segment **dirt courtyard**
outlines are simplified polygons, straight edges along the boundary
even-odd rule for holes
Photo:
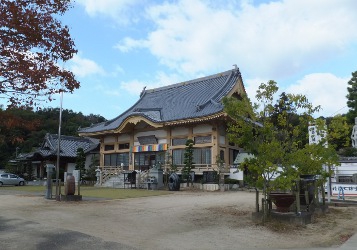
[[[68,202],[58,202],[45,199],[41,196],[18,194],[0,194],[0,242],[4,242],[0,249],[17,249],[22,246],[26,249],[48,249],[50,243],[44,243],[42,236],[48,232],[53,232],[53,238],[60,237],[65,231],[68,239],[80,239],[84,237],[93,237],[86,244],[95,248],[93,244],[98,241],[102,243],[101,247],[108,249],[118,249],[120,243],[120,249],[282,249],[335,246],[340,244],[357,231],[355,220],[357,213],[357,207],[331,207],[328,214],[314,218],[314,223],[303,227],[271,223],[267,226],[262,226],[251,221],[251,214],[254,209],[255,193],[246,191],[226,192],[201,192],[181,191],[168,195],[119,200]],[[62,248],[59,238],[55,248],[52,244],[52,249],[71,249],[70,245]],[[71,234],[79,236],[70,238]],[[20,231],[13,229],[18,227]]]

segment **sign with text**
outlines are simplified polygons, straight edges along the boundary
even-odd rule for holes
[[[357,184],[355,183],[331,183],[332,189],[332,195],[335,196],[342,195],[342,191],[344,196],[357,196]]]
[[[73,175],[75,179],[75,181],[77,184],[80,180],[80,170],[73,170]]]

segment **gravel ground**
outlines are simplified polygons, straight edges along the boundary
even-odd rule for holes
[[[342,243],[357,231],[355,220],[357,213],[357,207],[344,207],[330,208],[330,212],[326,215],[315,217],[314,223],[303,227],[273,223],[264,226],[254,223],[251,218],[251,214],[254,209],[255,196],[254,192],[241,191],[231,192],[205,192],[181,191],[170,195],[120,200],[106,200],[74,202],[59,202],[52,200],[46,200],[43,196],[28,194],[10,193],[0,189],[0,249],[134,249],[283,249],[336,246]]]

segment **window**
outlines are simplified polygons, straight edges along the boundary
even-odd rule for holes
[[[172,139],[172,146],[183,145],[185,145],[187,140],[187,138],[174,138],[176,139]]]
[[[235,161],[237,157],[239,154],[239,150],[234,149],[230,149],[229,152],[229,164],[235,164]]]
[[[155,165],[158,164],[165,164],[165,154],[164,154],[161,152],[138,152],[140,153],[135,153],[134,162],[134,169],[144,171],[149,169]]]
[[[104,148],[105,152],[106,151],[114,150],[114,145],[105,145]]]
[[[193,160],[194,164],[211,164],[211,148],[194,148],[193,151]],[[184,157],[185,149],[176,149],[172,151],[173,163],[173,164],[180,165],[184,165]]]
[[[220,160],[224,161],[224,150],[220,150]]]
[[[211,148],[194,148],[193,151],[193,160],[195,164],[211,164]]]
[[[338,182],[341,183],[353,183],[353,181],[352,176],[338,176]]]
[[[172,163],[175,165],[183,165],[184,163],[184,155],[185,149],[176,149],[172,151]]]
[[[194,137],[194,143],[197,144],[211,143],[212,142],[211,135],[207,136],[200,136]]]
[[[129,166],[129,153],[121,153],[117,154],[105,154],[104,157],[104,165],[107,166],[121,166],[122,164],[126,167]]]
[[[130,144],[128,143],[120,143],[119,146],[119,150],[129,149],[130,148]]]

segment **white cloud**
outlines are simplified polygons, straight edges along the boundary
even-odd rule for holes
[[[123,81],[120,85],[122,90],[129,92],[130,94],[137,95],[139,96],[145,86],[147,90],[150,89],[156,88],[173,84],[178,83],[180,80],[178,76],[174,74],[170,75],[167,74],[163,72],[157,72],[156,77],[155,75],[155,80],[146,82],[139,80],[135,80],[124,82]]]
[[[192,74],[227,69],[227,65],[237,63],[247,74],[267,78],[275,78],[279,76],[288,75],[304,68],[307,63],[318,63],[330,58],[334,55],[347,52],[349,46],[357,42],[357,34],[354,30],[354,25],[357,21],[357,1],[351,0],[294,0],[276,1],[255,6],[248,1],[244,1],[240,4],[223,5],[218,8],[202,0],[181,0],[175,2],[152,6],[147,9],[148,20],[152,22],[156,28],[148,34],[145,39],[135,39],[127,37],[118,44],[117,48],[124,52],[137,48],[147,48],[163,64],[181,73]]]
[[[332,74],[328,73],[316,73],[307,75],[297,82],[297,84],[289,86],[285,91],[289,93],[300,94],[304,94],[314,106],[320,105],[322,107],[322,111],[318,114],[327,117],[333,116],[338,113],[342,114],[347,112],[346,104],[347,100],[346,98],[347,92],[347,83],[349,79],[348,77],[344,78],[340,78]]]
[[[143,89],[147,84],[144,82],[137,80],[130,80],[132,81],[123,82],[120,84],[120,88],[129,93],[133,95],[138,94],[140,94]]]
[[[248,97],[251,101],[252,103],[256,103],[257,101],[255,97],[256,95],[256,93],[261,83],[266,83],[269,81],[266,79],[258,78],[254,78],[252,79],[248,79],[244,80],[244,84],[246,92]]]
[[[84,6],[85,9],[87,13],[91,16],[95,16],[99,15],[104,16],[108,16],[113,19],[119,22],[123,23],[127,23],[128,21],[128,16],[130,9],[128,8],[135,5],[140,1],[136,0],[99,0],[101,1],[95,0],[76,0],[76,2]]]
[[[85,77],[89,75],[98,74],[104,75],[106,73],[105,72],[102,67],[97,64],[97,63],[91,60],[84,58],[83,58],[79,55],[74,55],[74,57],[70,60],[70,64],[69,67],[74,74],[79,77]]]
[[[125,53],[130,51],[133,49],[141,48],[145,48],[147,46],[145,40],[136,40],[129,37],[126,37],[120,42],[116,45],[113,47],[119,49],[120,51]]]
[[[339,77],[330,73],[314,73],[306,75],[301,79],[296,82],[296,83],[284,88],[278,83],[279,90],[275,98],[277,99],[282,92],[297,94],[303,94],[308,98],[309,102],[316,106],[320,105],[322,109],[317,115],[318,116],[330,117],[339,114],[343,114],[347,112],[346,101],[348,77],[344,78]],[[246,79],[244,82],[247,94],[253,103],[258,101],[255,99],[256,93],[261,83],[267,83],[270,79],[253,78],[255,79]]]

